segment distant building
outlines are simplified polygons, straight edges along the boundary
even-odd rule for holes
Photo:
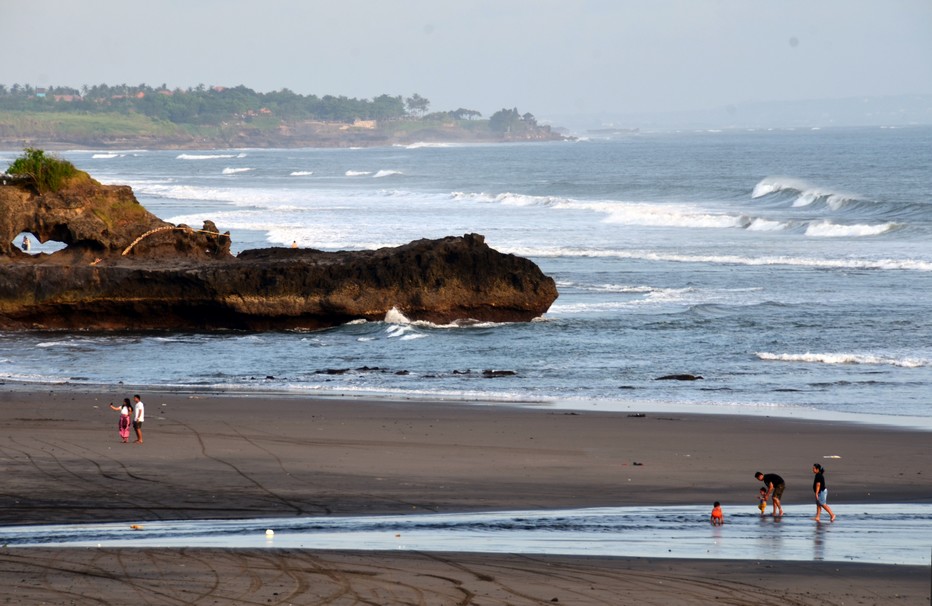
[[[37,88],[36,91],[35,96],[38,98],[45,98],[47,94],[47,89],[43,88]]]

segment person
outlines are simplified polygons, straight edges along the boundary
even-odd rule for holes
[[[292,250],[293,249],[297,249],[298,247],[298,245],[296,241],[293,241],[291,245]]]
[[[720,502],[716,501],[713,506],[710,517],[710,523],[714,526],[720,526],[724,524],[724,520],[723,513]]]
[[[757,471],[755,474],[755,478],[763,482],[767,492],[767,496],[772,496],[773,508],[772,516],[776,517],[783,517],[783,511],[781,501],[785,488],[785,483],[782,477],[774,473],[767,474]]]
[[[763,514],[764,516],[767,505],[768,488],[761,486],[759,496],[759,503],[758,508],[762,516]]]
[[[23,251],[28,252],[30,249],[30,241],[27,235],[24,235],[23,238],[22,243],[22,247]]]
[[[133,426],[137,438],[135,443],[139,444],[143,444],[143,437],[142,430],[144,419],[145,406],[138,394],[134,396],[134,410],[135,414],[133,422]]]
[[[111,401],[110,408],[121,413],[118,422],[118,431],[123,443],[128,443],[129,432],[133,411],[129,398],[124,398],[123,403],[119,406],[115,406]]]
[[[815,463],[811,469],[815,475],[813,485],[813,490],[815,495],[816,507],[816,514],[813,520],[820,521],[820,516],[823,509],[830,515],[830,521],[834,523],[836,516],[827,504],[827,487],[824,476],[825,469],[819,464]]]

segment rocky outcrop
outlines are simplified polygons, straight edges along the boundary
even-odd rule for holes
[[[41,242],[56,241],[66,244],[68,249],[58,254],[60,259],[104,256],[124,252],[132,258],[161,258],[178,255],[188,258],[221,258],[230,256],[230,234],[219,234],[211,222],[200,230],[195,230],[183,225],[175,226],[159,219],[144,208],[136,199],[130,186],[103,186],[84,172],[80,172],[57,192],[40,193],[29,179],[4,176],[0,179],[0,256],[11,256],[22,261],[33,260],[31,256],[19,250],[14,240],[19,233],[28,232]]]
[[[40,196],[21,184],[0,187],[0,213],[10,210],[0,227],[4,235],[0,252],[0,329],[201,330],[319,329],[358,319],[382,320],[393,307],[410,319],[444,323],[473,320],[503,322],[528,321],[545,313],[557,296],[555,284],[532,261],[492,250],[478,234],[418,241],[401,246],[370,251],[331,252],[303,249],[258,249],[231,256],[229,234],[220,234],[209,222],[200,230],[165,223],[141,208],[129,188],[84,183],[82,193],[75,189]],[[10,244],[20,231],[69,244],[66,249],[51,255],[27,255]]]

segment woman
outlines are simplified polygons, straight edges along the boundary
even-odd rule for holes
[[[124,398],[122,406],[117,407],[110,403],[110,409],[121,411],[118,424],[119,435],[121,436],[123,443],[128,443],[129,434],[132,416],[132,407],[128,398]]]
[[[820,521],[820,516],[823,509],[830,515],[830,521],[834,522],[836,516],[827,504],[827,488],[824,476],[824,468],[819,464],[813,464],[812,470],[815,475],[813,487],[817,509],[813,520]]]

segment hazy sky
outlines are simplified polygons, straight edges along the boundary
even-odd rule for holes
[[[314,0],[1,0],[0,83],[34,85],[148,84],[175,87],[242,84],[261,92],[288,88],[298,93],[370,98],[383,94],[427,97],[433,111],[467,108],[488,114],[508,106],[546,118],[547,114],[616,113],[712,108],[745,102],[932,93],[932,0],[336,0],[327,2]]]

